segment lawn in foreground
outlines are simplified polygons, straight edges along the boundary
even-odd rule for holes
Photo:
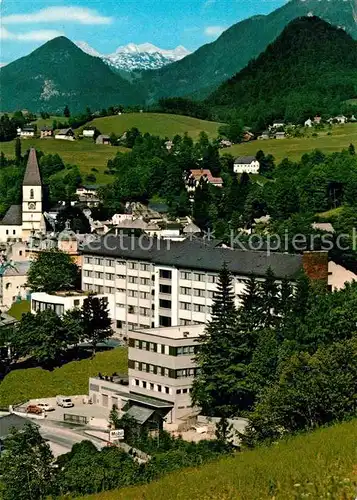
[[[150,484],[85,497],[85,500],[243,500],[262,500],[266,499],[289,500],[306,498],[315,499],[354,499],[356,491],[352,482],[357,480],[357,420],[292,438],[273,446],[239,453],[235,457],[222,459],[195,469],[185,469],[166,476]]]
[[[181,115],[152,113],[130,113],[121,115],[98,118],[86,125],[94,125],[103,134],[107,134],[114,133],[118,135],[122,134],[127,130],[136,127],[143,133],[148,133],[159,136],[173,138],[176,134],[183,135],[187,132],[194,140],[198,139],[200,132],[205,131],[211,139],[215,138],[218,134],[218,129],[222,124],[220,123],[207,121]]]
[[[102,145],[97,145],[90,140],[85,140],[68,141],[51,139],[30,139],[22,139],[22,151],[25,152],[28,148],[33,147],[46,154],[53,154],[58,153],[65,163],[79,166],[85,182],[85,175],[92,174],[96,176],[96,183],[101,184],[105,184],[111,181],[113,177],[103,174],[107,168],[107,162],[115,156],[118,151],[126,152],[129,149]],[[0,143],[0,150],[4,152],[5,156],[12,158],[15,156],[15,141]],[[96,168],[99,172],[92,172],[91,168]]]
[[[8,313],[15,318],[15,319],[20,320],[23,314],[29,312],[30,312],[30,301],[25,301],[15,302],[9,310]]]
[[[334,126],[330,132],[333,135],[327,135],[328,131],[318,132],[318,137],[296,138],[289,138],[281,140],[274,139],[258,141],[253,141],[248,143],[240,144],[221,150],[221,154],[232,154],[233,156],[256,155],[258,150],[262,150],[267,154],[272,154],[278,162],[287,157],[292,160],[299,160],[303,154],[311,152],[315,149],[319,149],[327,153],[337,152],[347,148],[351,143],[357,145],[357,124],[350,123],[342,126]]]
[[[119,347],[108,351],[97,353],[93,359],[87,359],[71,362],[50,372],[40,368],[32,368],[15,370],[9,373],[0,384],[0,407],[2,407],[36,398],[53,397],[59,394],[72,395],[88,394],[88,380],[90,376],[97,375],[99,372],[110,375],[115,372],[120,373],[127,373],[127,349],[123,347]]]

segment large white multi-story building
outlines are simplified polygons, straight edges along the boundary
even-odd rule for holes
[[[195,355],[199,346],[199,338],[204,331],[205,324],[187,326],[136,330],[129,333],[128,380],[119,375],[103,375],[89,379],[89,394],[93,403],[110,409],[114,405],[121,411],[126,411],[129,407],[138,406],[159,410],[168,424],[177,423],[179,419],[191,415],[197,410],[192,407],[191,394],[192,384],[198,368],[195,361]]]
[[[225,262],[233,276],[233,285],[237,306],[239,302],[239,296],[244,290],[247,277],[253,275],[263,279],[269,266],[278,280],[288,276],[292,281],[303,265],[303,256],[278,253],[268,254],[264,252],[237,250],[222,248],[198,240],[177,242],[170,242],[152,238],[121,236],[107,235],[99,240],[83,247],[82,287],[84,291],[91,291],[101,294],[112,294],[114,298],[114,317],[116,328],[124,334],[131,330],[207,323],[211,316],[214,293],[217,287],[218,275]]]

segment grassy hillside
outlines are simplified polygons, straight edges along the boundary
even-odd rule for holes
[[[318,137],[300,138],[292,138],[281,140],[274,139],[261,141],[255,141],[243,144],[238,144],[226,149],[221,150],[221,154],[229,153],[234,156],[249,155],[255,155],[258,150],[262,149],[266,153],[272,153],[278,162],[287,157],[294,161],[300,159],[303,154],[310,152],[315,149],[319,149],[327,153],[338,151],[348,147],[351,142],[357,146],[357,124],[350,123],[343,126],[336,126],[330,131],[332,135],[328,136],[326,131],[318,132]]]
[[[308,498],[313,499],[354,499],[356,490],[353,483],[357,478],[356,462],[357,458],[357,420],[293,438],[268,448],[263,448],[238,454],[234,457],[221,460],[204,466],[198,469],[187,469],[167,476],[160,480],[144,486],[127,488],[121,490],[85,497],[85,500],[246,500],[263,500],[267,499],[284,500]]]
[[[97,183],[108,183],[111,177],[103,173],[107,167],[107,161],[115,156],[118,151],[127,151],[127,148],[116,148],[109,146],[97,145],[90,140],[67,141],[51,139],[26,139],[22,141],[22,150],[23,152],[32,147],[42,151],[46,154],[51,154],[58,153],[66,163],[78,165],[83,175],[90,174],[92,168],[98,169],[98,173],[94,172]],[[0,143],[0,151],[3,151],[5,155],[11,158],[15,156],[15,143],[12,141]]]
[[[18,369],[11,372],[6,376],[0,385],[0,407],[1,407],[35,398],[52,397],[58,394],[66,394],[70,395],[85,394],[88,392],[88,378],[99,373],[110,374],[115,372],[122,373],[126,373],[127,369],[127,349],[120,347],[115,349],[104,352],[97,353],[94,359],[87,359],[79,361],[74,361],[60,367],[51,372],[45,370],[41,368]]]
[[[159,136],[173,138],[176,134],[183,135],[186,131],[191,138],[197,139],[201,131],[205,131],[209,137],[213,138],[217,136],[218,128],[222,124],[179,115],[152,113],[132,113],[119,116],[113,116],[94,119],[90,124],[97,127],[101,133],[109,134],[113,132],[118,135],[133,127],[137,127],[141,132]]]

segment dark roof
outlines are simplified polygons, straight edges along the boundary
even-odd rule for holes
[[[254,161],[256,161],[256,157],[254,156],[240,156],[242,157],[238,157],[235,159],[235,163],[244,164],[249,164]]]
[[[127,416],[134,418],[137,422],[138,423],[142,425],[155,413],[155,410],[137,406],[133,404],[126,413]]]
[[[67,133],[72,132],[73,134],[73,130],[70,128],[66,128],[68,129],[60,129],[57,131],[57,135],[67,135]]]
[[[53,131],[53,128],[48,126],[45,126],[41,128],[41,131]]]
[[[27,419],[14,414],[10,414],[2,417],[0,417],[0,438],[4,439],[5,438],[9,435],[12,428],[17,428],[15,429],[19,430],[23,429],[26,424],[30,421]]]
[[[20,205],[11,205],[9,209],[7,211],[4,217],[0,223],[0,225],[22,225],[22,206]]]
[[[35,131],[35,127],[33,126],[26,126],[22,128],[22,131],[33,131],[33,132]]]
[[[232,273],[245,276],[252,274],[258,276],[264,276],[270,266],[277,278],[294,277],[302,267],[302,256],[284,253],[271,253],[270,256],[267,252],[238,249],[222,248],[208,244],[201,240],[186,240],[181,242],[156,240],[155,238],[143,237],[138,238],[124,235],[119,236],[107,235],[103,238],[98,238],[94,244],[83,245],[82,253],[86,254],[99,255],[152,262],[160,265],[172,266],[181,269],[194,269],[215,272],[220,272],[225,262]]]
[[[31,147],[29,154],[27,165],[25,173],[23,182],[23,186],[41,186],[41,180],[39,168],[35,149]]]

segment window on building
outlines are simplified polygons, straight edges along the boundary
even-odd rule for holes
[[[135,262],[129,262],[128,265],[129,269],[133,270],[137,270],[138,266],[139,265]]]
[[[105,287],[105,293],[112,294],[114,293],[114,288],[112,287]]]
[[[208,283],[215,283],[216,281],[216,275],[209,274],[208,277]]]
[[[154,390],[154,384],[152,383],[150,383],[150,390]]]
[[[134,368],[135,370],[139,370],[139,363],[140,362],[136,361],[134,363]]]
[[[103,265],[103,259],[99,258],[95,258],[95,265],[96,265],[100,266]]]
[[[95,272],[95,278],[98,279],[103,279],[104,273],[100,272]]]
[[[144,317],[150,316],[150,310],[149,308],[141,307],[139,309],[139,314],[142,316],[146,316]]]
[[[105,276],[107,280],[112,281],[114,280],[114,274],[110,273],[106,273]]]
[[[171,309],[171,301],[169,300],[160,299],[159,302],[159,307],[162,308],[167,309]]]
[[[140,292],[140,298],[143,299],[149,299],[150,297],[150,296],[149,292]]]
[[[147,382],[146,381],[142,381],[142,386],[145,390],[147,387]]]
[[[193,279],[196,281],[200,281],[198,282],[204,281],[204,277],[205,275],[201,273],[195,273],[193,275]]]
[[[161,283],[159,289],[160,293],[167,294],[171,294],[172,288],[170,285],[163,285]]]
[[[114,267],[114,260],[112,259],[107,259],[106,262],[106,266],[109,267]]]
[[[80,304],[80,300],[78,299],[74,299],[74,303],[73,301],[74,307],[78,307]]]
[[[125,261],[119,260],[117,260],[116,263],[118,265],[125,265]]]
[[[171,318],[169,317],[163,316],[159,316],[159,326],[168,327],[170,327],[172,323],[171,322]]]
[[[137,379],[135,379],[135,385],[138,386],[140,385],[140,381]]]
[[[196,289],[196,288],[192,291],[194,292],[194,296],[197,297],[205,297],[205,290],[200,289]]]
[[[34,191],[32,188],[30,191],[30,199],[34,199]]]
[[[176,394],[181,394],[181,389],[177,389],[176,392]]]
[[[180,278],[184,280],[191,280],[191,272],[185,271],[181,271],[180,274]]]
[[[130,290],[130,288],[127,292],[127,293],[129,297],[133,297],[136,298],[138,296],[138,292],[135,290]]]
[[[125,293],[126,291],[126,290],[121,288],[117,288],[116,291],[119,293]]]
[[[191,303],[185,302],[181,302],[179,303],[180,305],[180,309],[185,310],[186,310],[190,311],[191,309]]]
[[[162,386],[158,384],[157,387],[158,392],[162,392]]]
[[[151,343],[150,341],[150,350],[151,352],[155,352],[156,350],[156,345],[155,343]]]
[[[187,287],[180,287],[180,294],[185,295],[191,295],[192,291],[192,289]]]
[[[133,284],[137,284],[138,282],[138,278],[133,276],[129,276],[128,279],[129,283]]]
[[[140,266],[140,270],[143,271],[150,271],[150,265],[145,263],[141,263]]]
[[[205,306],[203,305],[197,304],[193,304],[193,308],[194,312],[199,312],[204,313],[205,311]]]
[[[122,329],[122,321],[120,320],[116,320],[116,328],[118,329]]]
[[[13,235],[17,234],[16,233],[16,230],[13,230]]]
[[[125,280],[126,278],[126,276],[124,275],[117,275],[117,279],[121,279]]]
[[[172,277],[172,272],[169,270],[160,269],[160,278],[167,279],[171,279]]]
[[[150,285],[150,279],[148,278],[140,278],[140,284],[142,285],[146,285],[146,286]]]

